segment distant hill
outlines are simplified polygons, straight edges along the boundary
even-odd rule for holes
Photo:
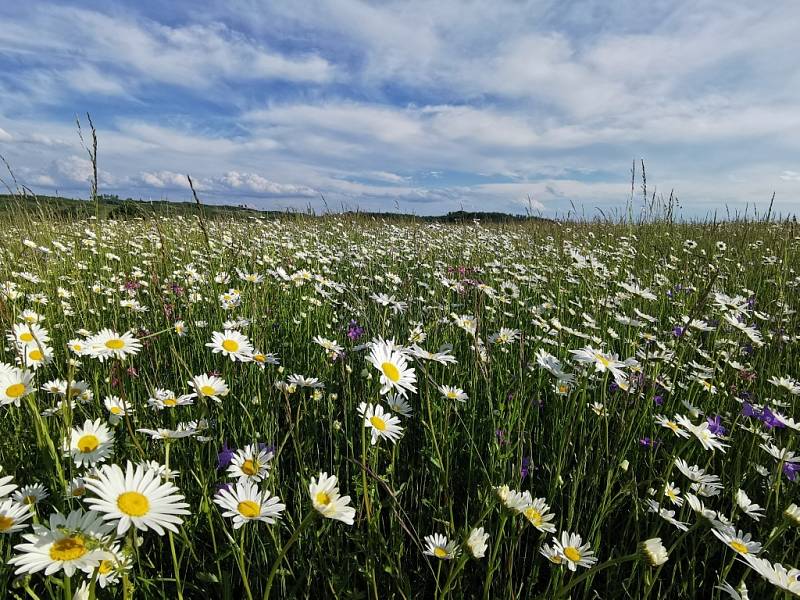
[[[147,201],[129,198],[123,199],[115,195],[101,195],[98,208],[93,202],[87,200],[49,196],[16,196],[0,194],[0,218],[22,210],[30,216],[38,216],[49,219],[72,220],[90,218],[99,210],[100,219],[120,219],[155,216],[193,216],[197,214],[197,207],[193,202]],[[362,218],[373,218],[387,220],[412,220],[424,222],[455,223],[471,222],[477,219],[484,223],[503,223],[527,221],[550,221],[546,218],[493,212],[479,212],[457,211],[437,216],[422,216],[399,213],[358,211],[343,213]],[[268,210],[260,210],[244,206],[209,204],[203,204],[204,219],[246,217],[270,218],[290,214],[320,216],[319,214]]]

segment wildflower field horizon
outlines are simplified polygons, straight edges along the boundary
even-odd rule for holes
[[[0,314],[5,340],[0,366],[0,598],[631,598],[780,598],[800,595],[800,451],[798,445],[800,386],[800,229],[794,221],[611,224],[606,222],[420,223],[341,215],[197,219],[185,216],[71,220],[12,211],[3,215],[5,233],[0,244]]]

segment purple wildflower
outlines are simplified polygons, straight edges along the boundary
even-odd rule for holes
[[[218,470],[226,469],[230,464],[235,453],[235,449],[229,448],[226,443],[223,443],[223,446],[221,450],[218,454]]]

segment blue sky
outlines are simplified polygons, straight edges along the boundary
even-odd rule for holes
[[[572,205],[587,215],[623,208],[630,195],[630,161],[645,158],[649,190],[678,194],[685,217],[766,208],[774,190],[777,211],[800,213],[800,37],[800,3],[790,0],[769,3],[671,0],[643,3],[624,1],[405,1],[401,2],[244,0],[199,3],[174,0],[40,2],[0,3],[0,152],[13,166],[19,179],[39,193],[87,196],[89,166],[76,136],[75,115],[90,112],[100,132],[101,191],[145,198],[188,199],[185,174],[191,174],[204,201],[246,204],[262,208],[320,208],[323,195],[330,207],[437,214],[461,208],[565,215]]]

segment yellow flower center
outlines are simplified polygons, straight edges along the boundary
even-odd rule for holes
[[[456,399],[457,397],[457,393],[454,391],[448,391],[446,395],[448,399]]]
[[[113,563],[109,560],[102,560],[98,568],[98,573],[101,575],[106,575],[113,570]]]
[[[386,425],[385,421],[381,418],[377,416],[373,416],[369,419],[373,428],[377,429],[379,431],[386,431]]]
[[[381,369],[384,375],[394,383],[398,382],[400,379],[400,373],[397,367],[392,363],[387,361],[381,364]]]
[[[29,358],[34,361],[41,361],[43,358],[43,354],[40,350],[36,349],[31,351],[28,355]]]
[[[30,342],[34,340],[34,338],[32,334],[28,332],[22,332],[24,333],[20,334],[19,339],[23,342]]]
[[[85,453],[89,453],[95,451],[98,447],[100,442],[97,436],[90,434],[85,434],[78,440],[76,445],[80,452]]]
[[[78,487],[74,489],[73,488],[72,495],[74,497],[81,497],[85,495],[86,493],[86,488],[84,487]]]
[[[266,361],[266,358],[264,354],[255,354],[252,356],[253,360],[257,362],[262,363]]]
[[[0,516],[0,532],[4,532],[10,529],[14,524],[14,519],[6,516]]]
[[[260,515],[261,509],[260,505],[255,502],[251,500],[244,500],[237,505],[237,509],[239,513],[243,516],[247,518],[252,518],[256,517]]]
[[[572,546],[569,546],[564,548],[563,552],[566,557],[571,561],[576,563],[580,561],[582,557],[578,549]]]
[[[117,505],[121,512],[126,515],[132,517],[140,517],[146,514],[149,510],[149,502],[148,498],[139,492],[131,491],[120,494],[117,500]]]
[[[125,343],[123,340],[118,338],[113,338],[115,339],[110,339],[106,341],[105,345],[108,349],[115,350],[119,350],[125,347]]]
[[[596,355],[596,357],[597,361],[605,367],[609,367],[610,361],[603,356],[601,355]]]
[[[730,541],[730,547],[736,551],[741,554],[748,554],[749,550],[745,544],[737,540]]]
[[[24,392],[25,388],[24,384],[20,383],[16,383],[9,386],[6,390],[6,395],[10,398],[17,398],[21,396]]]
[[[110,408],[110,412],[115,415],[119,415],[122,414],[122,410],[120,407],[116,406],[113,406]]]
[[[539,527],[543,524],[543,518],[541,513],[537,509],[530,507],[524,511],[524,515],[534,526]]]
[[[209,385],[205,385],[200,388],[200,390],[201,394],[205,396],[213,396],[217,393],[214,387]]]
[[[315,501],[317,504],[327,506],[331,501],[329,494],[323,491],[319,491],[315,497]]]
[[[81,536],[77,536],[66,537],[58,540],[51,545],[49,552],[50,558],[54,561],[71,561],[79,559],[89,552],[88,551]]]
[[[222,346],[226,351],[231,352],[237,352],[239,348],[239,343],[231,339],[227,339],[222,342]]]
[[[442,559],[448,556],[448,552],[443,548],[439,546],[438,546],[434,548],[434,552],[433,552],[436,557]]]
[[[23,504],[30,505],[34,505],[37,501],[37,496],[36,496],[32,494],[27,496],[26,496],[22,499]]]
[[[172,407],[177,405],[177,400],[174,398],[168,398],[163,401],[163,404],[166,406]]]
[[[243,463],[241,467],[242,472],[249,476],[255,475],[260,469],[260,465],[255,461],[251,459],[246,459]]]

